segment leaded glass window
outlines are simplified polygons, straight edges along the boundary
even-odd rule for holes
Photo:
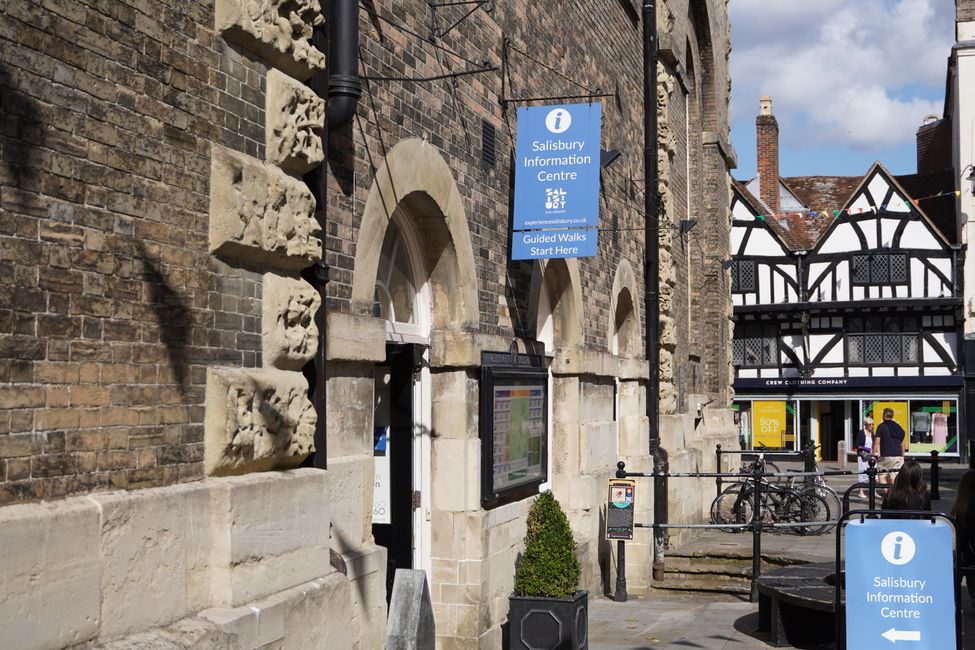
[[[909,279],[909,262],[907,254],[878,252],[877,253],[853,255],[851,262],[851,282],[855,285],[890,284],[907,284]]]

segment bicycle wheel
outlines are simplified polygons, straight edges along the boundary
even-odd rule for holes
[[[737,489],[725,491],[713,500],[711,507],[711,522],[719,525],[734,524],[746,524],[751,523],[753,515],[751,499],[752,491],[747,491],[738,499],[742,488],[738,485]],[[741,528],[721,528],[726,532],[741,532]]]
[[[787,494],[782,506],[782,519],[787,522],[804,523],[823,522],[818,526],[797,526],[792,529],[799,535],[818,535],[823,533],[831,527],[828,523],[830,516],[830,509],[827,501],[812,490]]]
[[[836,491],[831,487],[824,483],[810,486],[799,489],[803,493],[812,492],[825,501],[829,507],[829,511],[833,519],[838,519],[843,513],[842,499]],[[835,526],[831,525],[827,525],[826,530],[830,530]]]
[[[766,461],[765,466],[765,472],[769,474],[778,474],[782,472],[774,463],[770,461]],[[782,484],[786,479],[783,477],[777,476],[773,476],[768,478],[768,482],[775,484]]]

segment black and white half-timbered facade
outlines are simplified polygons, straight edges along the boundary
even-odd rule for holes
[[[733,344],[736,402],[743,445],[795,449],[810,439],[820,446],[821,458],[835,459],[840,440],[851,450],[853,436],[868,415],[879,422],[884,408],[890,407],[910,437],[908,453],[926,455],[932,450],[956,456],[964,445],[958,419],[963,377],[960,362],[962,288],[959,283],[962,250],[925,211],[925,179],[916,176],[896,178],[877,162],[862,179],[820,176],[817,184],[801,179],[781,179],[782,185],[804,202],[805,210],[774,214],[741,183],[733,186],[730,264],[735,326]],[[836,195],[840,179],[848,197],[838,206],[823,205]],[[817,196],[816,188],[833,190],[833,197]],[[904,188],[910,182],[914,194]]]

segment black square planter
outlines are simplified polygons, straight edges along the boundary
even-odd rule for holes
[[[509,596],[509,650],[588,650],[588,591],[580,590],[570,599],[542,598]]]

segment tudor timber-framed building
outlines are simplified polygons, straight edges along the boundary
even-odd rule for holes
[[[421,0],[57,0],[4,2],[0,70],[0,495],[0,645],[19,648],[108,647],[261,647],[375,650],[383,646],[391,570],[408,566],[426,570],[441,650],[498,649],[532,493],[485,504],[481,390],[489,360],[531,357],[540,367],[549,407],[530,406],[542,418],[547,462],[535,464],[568,513],[583,570],[582,585],[596,598],[612,583],[615,549],[605,540],[606,484],[620,459],[637,472],[652,468],[646,396],[655,376],[661,445],[673,471],[712,470],[714,444],[732,445],[729,285],[721,266],[730,230],[729,20],[722,0],[656,1],[658,86],[646,89],[659,136],[658,177],[645,175],[643,16],[634,0],[438,3]],[[600,173],[598,254],[593,258],[511,261],[510,211],[517,108],[541,96],[555,103],[602,101],[602,148],[621,155]],[[659,372],[650,373],[646,346],[645,197],[660,194],[659,233],[647,261],[659,268]],[[670,521],[701,522],[711,497],[706,483],[675,486],[668,492]],[[629,590],[648,591],[654,550],[643,528],[626,554]],[[653,489],[640,486],[637,520],[650,521]]]
[[[734,355],[736,404],[744,444],[797,449],[809,440],[821,445],[821,457],[835,460],[839,441],[849,449],[861,419],[890,405],[910,438],[908,454],[927,455],[933,448],[947,456],[957,456],[964,448],[963,405],[960,345],[963,322],[960,274],[964,253],[955,236],[953,209],[954,185],[951,170],[897,177],[875,162],[863,177],[810,177],[781,179],[761,151],[777,148],[777,128],[769,100],[764,99],[757,122],[759,142],[759,176],[747,186],[736,182],[732,207],[731,267],[735,325]],[[751,190],[768,192],[760,201]],[[776,178],[767,190],[764,180]]]

